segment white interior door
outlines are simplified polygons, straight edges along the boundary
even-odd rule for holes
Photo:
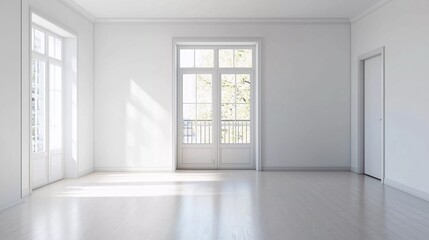
[[[179,95],[178,100],[178,169],[255,169],[254,159],[252,121],[253,111],[252,100],[253,64],[254,58],[252,54],[253,49],[249,47],[244,48],[220,46],[187,46],[179,49],[178,82]]]
[[[364,157],[364,174],[380,179],[382,178],[383,145],[383,69],[383,61],[381,56],[378,56],[364,61],[364,70],[365,102],[364,106],[365,110],[364,116],[365,116],[364,145],[365,152]]]

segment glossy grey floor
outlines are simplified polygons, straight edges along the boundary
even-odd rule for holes
[[[429,239],[429,203],[404,193],[383,185],[375,179],[345,172],[265,172],[243,171],[218,171],[212,172],[142,173],[94,173],[76,180],[64,180],[36,190],[24,203],[0,212],[0,239],[140,239],[287,239],[296,240],[319,239],[340,240],[357,239]]]

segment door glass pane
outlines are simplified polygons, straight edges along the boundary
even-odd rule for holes
[[[182,114],[183,118],[183,144],[207,144],[212,143],[212,124],[213,116],[212,93],[213,89],[212,84],[212,74],[183,74],[183,110]]]
[[[214,50],[210,49],[196,49],[195,52],[195,67],[200,68],[210,68],[214,67]]]
[[[183,89],[182,93],[183,95],[183,103],[196,103],[196,75],[194,74],[186,74],[184,75],[183,76]]]
[[[239,120],[250,120],[250,104],[236,104],[236,119]]]
[[[210,104],[197,104],[197,119],[200,120],[211,120],[212,118],[212,105]]]
[[[49,146],[51,154],[57,155],[61,152],[62,146],[62,67],[50,63],[49,68],[49,138],[50,136]]]
[[[236,82],[237,92],[236,99],[237,103],[250,103],[250,75],[246,74],[238,74],[236,75],[237,79]]]
[[[31,128],[32,136],[32,149],[33,153],[45,152],[46,138],[45,120],[46,114],[46,94],[45,90],[46,72],[46,65],[44,61],[34,60],[32,62],[32,92],[31,97],[32,99],[31,112],[32,130]]]
[[[206,74],[198,74],[197,77],[197,102],[200,103],[212,103],[212,75]]]
[[[222,103],[235,103],[235,75],[233,74],[223,74],[221,78],[222,98],[221,99]]]
[[[223,74],[221,77],[221,97],[222,101],[221,110],[221,143],[226,144],[245,144],[250,143],[250,94],[250,74]]]
[[[188,121],[188,120],[195,121],[196,119],[196,104],[183,104],[183,120]]]
[[[222,108],[221,115],[222,120],[226,120],[233,121],[235,120],[235,104],[222,104]]]

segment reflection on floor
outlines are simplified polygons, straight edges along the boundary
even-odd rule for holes
[[[215,239],[288,239],[297,240],[317,239],[342,240],[357,239],[429,239],[429,203],[383,185],[374,179],[345,172],[266,172],[244,171],[214,171],[208,172],[194,171],[172,173],[94,173],[76,180],[64,180],[37,190],[22,204],[0,212],[0,239],[127,239],[182,239],[186,240]]]

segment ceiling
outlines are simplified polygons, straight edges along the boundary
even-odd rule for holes
[[[319,19],[324,18],[333,19],[331,18],[351,19],[387,0],[59,0],[73,5],[81,10],[85,11],[97,19],[161,19],[172,18],[176,19],[203,18],[213,19],[272,18],[315,18]]]

